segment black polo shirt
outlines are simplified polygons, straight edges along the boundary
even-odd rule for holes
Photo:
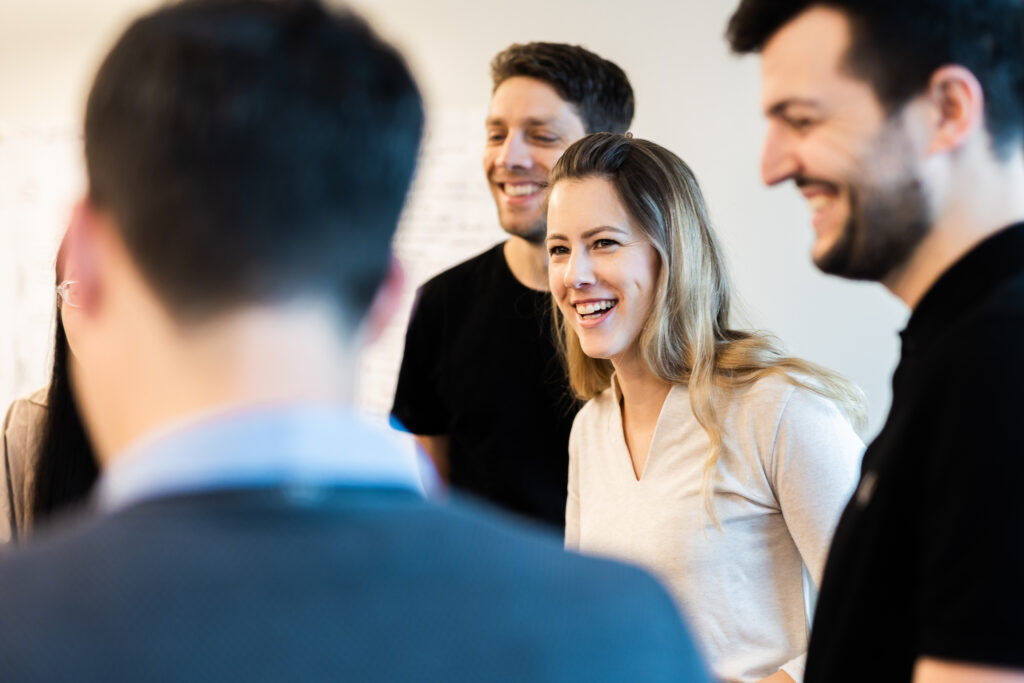
[[[996,666],[1024,667],[1024,397],[1024,226],[1009,227],[980,244],[942,275],[918,305],[902,335],[902,356],[893,378],[892,407],[884,428],[865,453],[860,484],[841,518],[826,566],[811,637],[805,680],[809,683],[847,681],[910,681],[916,659],[925,657]]]
[[[579,405],[570,392],[564,367],[554,344],[552,295],[526,288],[511,274],[501,244],[444,272],[423,285],[407,331],[406,342],[392,413],[412,434],[451,436],[449,459],[451,485],[512,511],[564,529],[568,468],[568,436]]]

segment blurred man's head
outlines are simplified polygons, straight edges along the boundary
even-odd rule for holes
[[[389,264],[389,246],[413,170],[422,122],[421,99],[401,57],[351,14],[332,14],[314,1],[216,0],[175,4],[136,21],[119,40],[99,70],[88,100],[85,135],[90,200],[95,207],[109,213],[143,277],[175,317],[200,318],[231,306],[307,296],[333,299],[351,320],[358,320],[367,308]]]
[[[548,173],[563,151],[585,134],[602,131],[625,133],[632,119],[634,108],[633,92],[626,75],[617,65],[577,46],[553,43],[514,44],[491,60],[491,68],[494,88],[486,125],[487,141],[484,156],[484,166],[503,230],[537,244],[542,243],[546,231],[544,203]]]
[[[209,369],[229,371],[234,363],[254,382],[298,382],[302,337],[301,325],[328,330],[346,342],[361,325],[390,266],[390,244],[414,168],[423,120],[421,99],[402,58],[353,14],[331,12],[313,0],[191,0],[157,10],[131,24],[103,62],[89,96],[84,127],[89,193],[74,252],[83,263],[83,308],[97,340],[104,340],[108,363],[97,361],[78,388],[87,398],[87,417],[95,415],[116,389],[104,388],[125,372],[156,373],[160,370],[142,362],[150,346],[161,347],[167,367],[205,362]],[[256,348],[278,354],[286,367],[258,367]],[[214,403],[221,388],[212,377],[207,388]],[[167,382],[187,382],[187,372],[180,369]],[[189,357],[173,357],[178,347],[191,349]],[[175,388],[153,387],[153,392],[175,392]]]
[[[764,179],[769,185],[792,179],[805,195],[814,214],[814,262],[826,272],[859,279],[884,280],[904,265],[948,204],[948,163],[970,139],[982,138],[994,163],[1018,151],[1024,129],[1024,51],[1021,43],[1022,9],[1014,0],[881,0],[811,1],[743,0],[729,23],[728,36],[734,51],[762,53],[763,107],[770,121],[761,163]]]

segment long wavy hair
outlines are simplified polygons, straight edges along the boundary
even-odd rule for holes
[[[52,372],[47,395],[47,407],[36,464],[31,503],[34,525],[44,522],[55,515],[83,503],[89,494],[98,476],[98,468],[93,450],[88,440],[70,388],[68,367],[70,352],[61,314],[61,300],[58,295],[57,302]],[[64,269],[66,244],[62,243],[58,253],[56,267],[56,282],[60,283]]]
[[[703,470],[701,494],[706,511],[717,524],[711,494],[716,467],[724,440],[714,405],[717,395],[748,386],[770,373],[834,401],[854,427],[860,430],[866,421],[866,403],[863,391],[840,375],[814,363],[786,355],[777,339],[765,333],[730,328],[731,288],[723,252],[711,226],[701,188],[689,166],[672,152],[650,141],[612,133],[594,133],[569,146],[551,171],[550,187],[561,181],[598,177],[610,182],[634,224],[641,230],[660,256],[660,267],[650,316],[638,339],[643,360],[654,374],[666,382],[687,385],[694,416],[709,436],[710,446]],[[556,334],[567,368],[571,389],[583,401],[594,397],[610,386],[613,368],[610,360],[590,357],[583,352],[576,332],[554,304]]]

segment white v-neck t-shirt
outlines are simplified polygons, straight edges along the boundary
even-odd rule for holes
[[[856,483],[863,444],[839,409],[828,399],[771,374],[714,402],[724,441],[712,486],[714,507],[721,529],[705,513],[699,492],[710,439],[693,415],[686,385],[674,385],[664,401],[642,475],[637,479],[626,445],[615,383],[584,406],[575,419],[570,439],[570,463],[566,520],[566,547],[585,553],[623,559],[649,569],[662,579],[681,607],[715,676],[724,681],[756,681],[781,669],[800,683],[814,601],[834,527]]]

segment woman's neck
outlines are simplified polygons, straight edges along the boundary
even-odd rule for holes
[[[666,382],[654,374],[638,354],[632,354],[631,358],[618,358],[611,360],[616,372],[616,381],[623,397],[620,407],[623,429],[623,437],[632,462],[634,476],[638,482],[644,473],[657,425],[664,402],[671,388],[671,383]]]
[[[666,381],[656,375],[637,353],[628,358],[612,359],[617,384],[622,396],[622,406],[624,411],[628,405],[629,414],[643,422],[656,421],[666,397],[671,389],[672,383]]]

